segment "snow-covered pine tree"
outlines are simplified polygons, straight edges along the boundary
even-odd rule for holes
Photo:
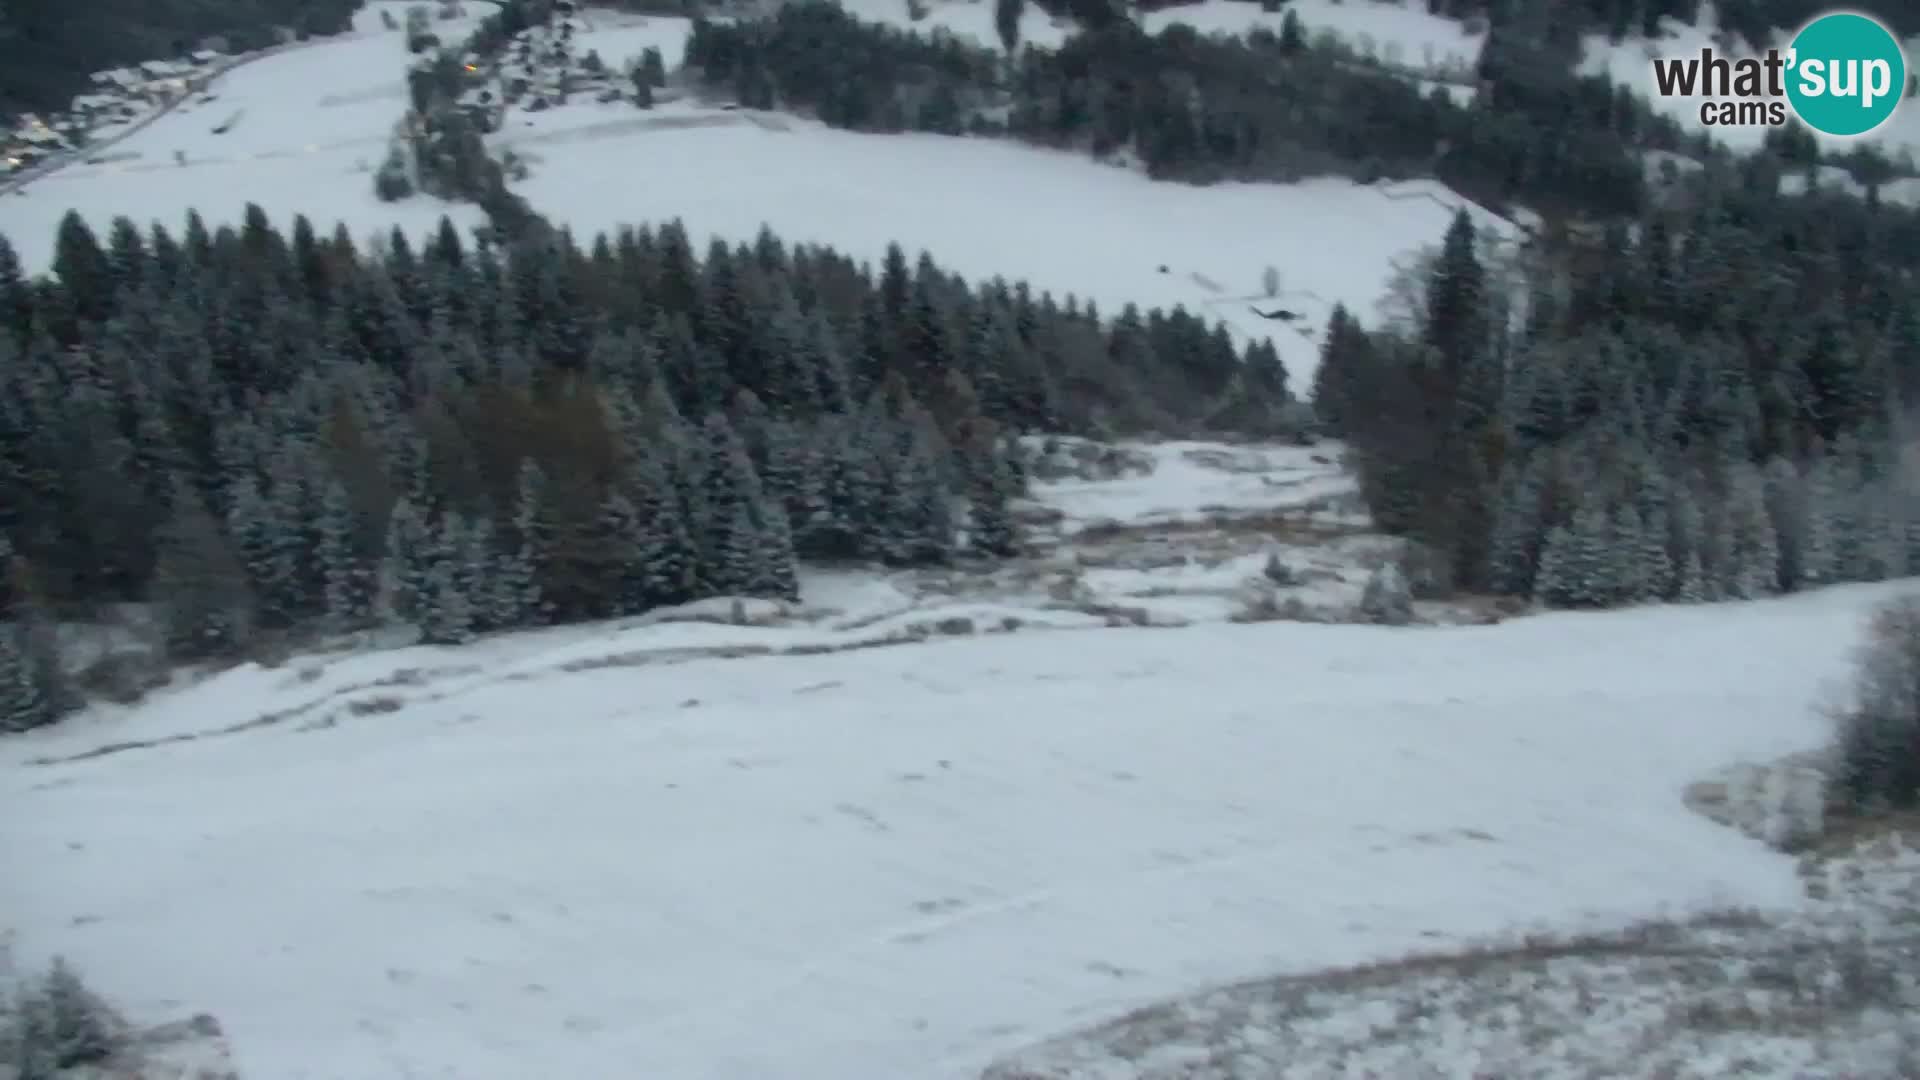
[[[228,483],[226,498],[226,531],[252,583],[259,588],[272,581],[276,572],[275,562],[277,551],[274,535],[275,523],[268,504],[255,478],[250,473],[240,472]]]
[[[1662,602],[1672,595],[1676,584],[1676,571],[1669,552],[1670,527],[1665,508],[1655,510],[1643,519],[1640,560],[1641,574],[1638,591],[1634,598],[1638,602]]]
[[[1016,485],[1006,458],[989,443],[981,474],[973,479],[969,494],[968,546],[975,553],[993,558],[1008,558],[1018,553],[1019,540],[1010,500]]]
[[[724,415],[714,412],[705,421],[699,493],[705,520],[695,523],[691,534],[702,541],[704,548],[700,568],[703,590],[718,596],[744,592],[756,578],[755,562],[762,543],[755,508],[762,495],[761,486],[745,447]]]
[[[468,577],[463,571],[464,560],[470,552],[464,521],[457,513],[445,512],[426,537],[420,586],[421,613],[418,623],[423,644],[457,645],[472,641],[474,604],[466,589]]]
[[[817,471],[817,485],[810,490],[814,503],[793,518],[796,547],[806,557],[829,560],[857,557],[861,552],[861,531],[858,524],[865,520],[874,486],[870,472],[873,463],[863,452],[854,420],[837,417],[824,421],[814,432],[813,468]]]
[[[325,622],[335,632],[353,630],[366,625],[372,619],[374,594],[373,575],[358,549],[356,520],[346,488],[335,478],[329,481],[323,494],[317,528],[320,538],[317,554],[324,580]]]
[[[599,513],[593,525],[591,542],[603,567],[602,575],[606,615],[615,618],[643,613],[652,605],[647,578],[644,526],[639,512],[632,500],[618,490],[609,490],[602,502]]]
[[[1742,462],[1731,470],[1728,493],[1722,516],[1726,535],[1726,561],[1720,570],[1721,594],[1732,599],[1756,599],[1777,592],[1779,581],[1779,548],[1773,524],[1766,505],[1764,478],[1757,467]]]
[[[750,506],[743,502],[735,505],[732,521],[720,533],[705,573],[705,585],[715,595],[748,595],[762,579],[761,569],[765,551],[765,540]]]
[[[1609,525],[1605,511],[1597,505],[1585,505],[1578,509],[1567,526],[1557,527],[1549,532],[1540,562],[1540,571],[1536,580],[1535,595],[1542,602],[1555,607],[1583,607],[1604,606],[1616,586],[1607,549]]]
[[[431,576],[433,536],[426,516],[406,496],[395,501],[389,516],[378,579],[379,587],[376,608],[379,621],[384,625],[420,627],[433,597]]]
[[[1864,518],[1857,435],[1847,433],[1835,440],[1832,446],[1811,465],[1809,471],[1809,496],[1814,504],[1809,513],[1818,513],[1824,505],[1826,519],[1830,524],[1833,543],[1833,581],[1862,581],[1863,566],[1870,560],[1866,551],[1869,524]]]
[[[44,687],[40,685],[23,629],[12,623],[0,622],[0,732],[19,732],[46,725],[55,719],[54,710]]]
[[[1801,587],[1806,578],[1805,553],[1811,531],[1810,510],[1805,479],[1798,468],[1783,456],[1774,456],[1764,466],[1766,509],[1774,530],[1779,549],[1779,586],[1782,591],[1791,591]]]
[[[763,500],[759,506],[759,552],[755,567],[755,575],[747,590],[752,594],[793,603],[800,601],[798,569],[789,520],[785,509],[771,500]]]
[[[461,590],[470,599],[471,627],[475,635],[517,626],[517,621],[502,622],[501,590],[498,575],[501,561],[497,530],[491,517],[482,512],[465,519],[462,530],[463,548],[457,562],[457,574]]]
[[[782,420],[769,420],[761,428],[762,451],[760,463],[757,467],[765,496],[786,511],[802,506],[810,501],[808,488],[815,482],[808,474],[808,446],[805,432],[793,422]]]
[[[235,654],[250,641],[254,624],[254,603],[244,567],[199,494],[180,480],[172,493],[172,515],[156,536],[158,547],[151,594],[159,612],[163,641],[170,654],[179,659],[197,659]]]
[[[913,449],[896,467],[892,504],[889,511],[891,549],[885,554],[889,561],[910,565],[918,565],[943,562],[950,554],[956,530],[955,515],[946,479],[931,447],[916,438]]]
[[[1642,602],[1650,598],[1651,584],[1658,569],[1647,562],[1646,526],[1637,509],[1629,502],[1622,502],[1608,514],[1607,542],[1603,552],[1606,566],[1604,588],[1609,604],[1629,604]]]
[[[670,476],[662,468],[643,472],[636,505],[641,524],[637,539],[638,557],[647,607],[686,603],[697,595],[699,550],[690,536],[677,493],[672,489]]]
[[[1527,595],[1533,592],[1540,553],[1546,531],[1542,519],[1545,479],[1544,467],[1539,458],[1532,458],[1523,466],[1508,465],[1499,486],[1490,530],[1488,564],[1488,584],[1494,591],[1511,595]]]
[[[522,461],[518,472],[512,537],[509,542],[511,558],[503,562],[502,569],[506,575],[498,595],[503,606],[518,609],[522,626],[544,623],[547,609],[542,581],[543,571],[557,538],[553,534],[546,473],[536,461],[528,457]]]
[[[1709,602],[1713,597],[1707,581],[1707,575],[1697,550],[1689,550],[1676,575],[1673,599],[1678,603],[1692,604]]]
[[[257,579],[262,620],[275,627],[291,626],[316,609],[324,586],[312,556],[318,541],[313,528],[317,498],[309,480],[315,473],[307,445],[295,441],[286,445],[269,460],[268,484],[264,491],[269,525],[266,536],[268,548],[263,577]]]

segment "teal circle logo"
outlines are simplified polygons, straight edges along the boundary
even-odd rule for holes
[[[1869,16],[1848,12],[1823,15],[1804,26],[1788,47],[1786,96],[1798,117],[1814,130],[1831,136],[1848,137],[1869,133],[1891,117],[1906,93],[1908,65],[1899,41],[1890,30]]]

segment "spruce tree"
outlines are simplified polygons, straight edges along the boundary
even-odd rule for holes
[[[999,39],[1008,54],[1015,54],[1020,42],[1020,22],[1024,8],[1024,0],[995,0],[995,9],[994,14],[996,31]]]
[[[443,513],[437,525],[424,539],[417,589],[417,599],[421,608],[418,621],[422,643],[438,645],[460,645],[472,640],[474,633],[474,598],[466,591],[471,577],[464,573],[465,561],[471,552],[463,519],[456,513]]]
[[[639,614],[651,607],[653,602],[648,580],[646,558],[646,533],[639,511],[633,501],[617,490],[610,490],[604,499],[594,526],[593,540],[603,567],[603,593],[609,616],[616,617]]]
[[[170,655],[183,661],[235,655],[250,642],[254,623],[254,602],[243,564],[199,494],[180,483],[173,493],[171,517],[157,536],[158,552],[150,596],[158,609],[164,643]]]
[[[428,520],[409,498],[403,496],[395,502],[389,515],[380,570],[377,606],[379,620],[385,625],[418,627],[427,618],[435,584],[431,581],[433,534]]]
[[[518,608],[523,622],[537,625],[544,621],[549,607],[543,582],[543,572],[557,538],[553,534],[546,472],[530,457],[521,462],[517,475],[511,558],[503,567],[506,574],[501,593],[503,607]]]
[[[358,548],[356,520],[345,486],[336,479],[329,481],[323,494],[318,525],[320,543],[316,553],[324,580],[324,613],[327,624],[335,631],[351,630],[366,625],[373,615],[373,577]]]
[[[796,603],[801,599],[797,564],[790,524],[786,511],[772,501],[762,501],[760,508],[760,523],[758,531],[760,550],[755,563],[754,577],[748,589],[751,594]]]
[[[56,718],[52,703],[33,662],[24,630],[15,624],[0,621],[0,732],[19,732],[50,724]]]
[[[671,480],[663,471],[655,470],[642,482],[637,510],[641,525],[636,541],[638,563],[646,606],[677,605],[693,599],[699,587],[698,573],[699,551],[689,532],[678,495],[670,487]]]

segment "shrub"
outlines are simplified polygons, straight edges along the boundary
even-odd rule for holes
[[[1362,615],[1370,622],[1385,625],[1406,625],[1413,620],[1412,595],[1406,578],[1397,564],[1389,562],[1376,569],[1365,584],[1360,605]]]
[[[0,1065],[11,1066],[18,1080],[51,1080],[64,1070],[102,1061],[114,1052],[113,1015],[102,999],[86,986],[75,971],[61,959],[56,959],[46,975],[24,981],[15,991],[0,1022]]]
[[[1856,660],[1851,700],[1836,711],[1835,755],[1830,795],[1839,807],[1865,814],[1912,808],[1920,801],[1920,595],[1890,600],[1875,612],[1867,627],[1867,638]]]

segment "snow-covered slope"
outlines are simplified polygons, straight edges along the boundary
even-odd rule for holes
[[[515,187],[539,210],[581,234],[681,217],[702,243],[711,235],[744,242],[767,224],[788,240],[823,243],[876,261],[892,241],[976,279],[999,276],[1095,301],[1110,314],[1125,304],[1190,310],[1224,320],[1243,338],[1272,337],[1300,387],[1312,375],[1322,328],[1334,302],[1371,315],[1397,260],[1438,239],[1461,198],[1433,183],[1372,188],[1330,179],[1295,185],[1221,185],[1205,188],[1152,182],[1129,170],[1003,141],[853,134],[784,115],[756,114],[679,101],[648,110],[581,97],[567,106],[536,114],[514,110],[493,142],[529,160],[533,174]],[[393,205],[377,202],[366,167],[378,163],[405,103],[403,34],[381,28],[380,11],[403,11],[396,2],[361,12],[362,32],[254,61],[215,81],[216,101],[179,110],[113,148],[106,163],[73,165],[0,202],[0,226],[32,269],[49,265],[57,220],[74,207],[101,229],[116,214],[176,224],[194,207],[213,223],[234,220],[247,201],[258,202],[279,222],[301,211],[323,229],[344,218],[361,238],[395,225],[423,231],[446,213],[465,225],[480,222],[477,209],[419,196]],[[687,34],[686,20],[588,11],[571,47],[578,56],[594,50],[611,69],[654,45],[676,66]],[[858,0],[856,13],[924,29],[937,25],[992,40],[990,4],[938,4],[923,24],[881,0]],[[1400,26],[1399,45],[1413,50],[1435,20],[1392,5],[1355,5],[1381,34]],[[1029,41],[1061,31],[1030,10]],[[1281,273],[1282,293],[1265,297],[1261,280],[1270,265]],[[1183,19],[1223,18],[1210,4],[1181,10]],[[434,26],[450,41],[469,19]],[[1338,25],[1338,5],[1322,5],[1325,25]],[[1491,228],[1504,224],[1473,208]]]
[[[221,1017],[248,1078],[603,1076],[907,1080],[970,1075],[997,1053],[1074,1024],[1214,980],[1382,958],[1527,924],[1571,927],[1717,903],[1792,904],[1799,894],[1790,862],[1682,807],[1681,787],[1720,764],[1807,748],[1823,734],[1807,704],[1840,667],[1861,611],[1888,588],[1859,587],[1748,605],[1541,617],[1484,628],[1397,630],[1276,623],[1006,636],[818,655],[689,660],[626,632],[595,657],[590,637],[566,642],[564,666],[534,664],[539,634],[430,658],[418,652],[216,676],[112,722],[80,723],[0,744],[0,845],[17,871],[0,877],[0,900],[30,962],[65,952],[136,1016],[202,1008]],[[248,730],[45,765],[186,720],[208,729],[258,719]]]
[[[1244,34],[1261,27],[1278,34],[1287,13],[1292,12],[1310,36],[1326,35],[1365,55],[1388,63],[1437,74],[1470,72],[1486,39],[1484,30],[1472,31],[1460,22],[1429,13],[1423,0],[1292,0],[1271,13],[1260,4],[1238,0],[1204,0],[1153,12],[1140,21],[1151,32],[1170,24],[1186,24],[1201,33]]]
[[[1151,33],[1173,24],[1188,25],[1201,34],[1245,34],[1262,27],[1277,34],[1288,11],[1293,14],[1310,35],[1327,35],[1360,52],[1396,64],[1439,71],[1472,67],[1484,42],[1484,32],[1472,32],[1456,21],[1430,14],[1422,0],[1293,0],[1272,13],[1248,0],[1202,0],[1143,14],[1139,23]],[[860,19],[928,33],[941,30],[982,45],[1000,47],[993,3],[983,0],[840,0],[841,6]],[[1048,48],[1056,47],[1069,33],[1068,21],[1051,18],[1036,4],[1024,5],[1018,42]]]
[[[197,209],[211,226],[237,223],[247,202],[259,204],[283,227],[295,213],[305,213],[323,231],[345,220],[360,239],[397,225],[423,234],[445,214],[466,225],[484,220],[476,207],[420,197],[398,203],[382,203],[374,196],[370,168],[378,164],[407,104],[405,73],[409,60],[404,33],[384,27],[383,12],[401,20],[409,3],[379,1],[356,13],[356,33],[306,42],[242,64],[211,82],[211,102],[197,96],[128,138],[88,153],[101,162],[71,164],[0,200],[0,226],[31,271],[50,265],[57,221],[75,208],[100,231],[115,215],[126,215],[143,226],[157,220],[177,231],[189,209]],[[493,5],[482,0],[466,0],[466,17],[432,23],[433,31],[452,41],[464,36]]]
[[[1040,150],[1001,140],[850,133],[787,116],[684,107],[619,113],[628,129],[605,130],[608,110],[583,106],[564,110],[528,148],[538,155],[532,177],[516,186],[534,205],[583,236],[625,224],[680,217],[701,242],[713,234],[744,243],[766,224],[789,241],[822,243],[877,262],[892,241],[976,280],[997,275],[1094,301],[1109,315],[1125,303],[1190,310],[1225,320],[1243,336],[1272,336],[1298,381],[1317,363],[1317,337],[1334,302],[1371,316],[1400,255],[1438,240],[1460,200],[1436,184],[1378,189],[1334,179],[1290,185],[1222,184],[1204,188],[1156,181],[1070,153]],[[1267,266],[1280,270],[1283,292],[1269,304],[1261,291]],[[1301,317],[1293,324],[1263,321],[1251,308],[1295,310]],[[580,134],[566,137],[566,113],[577,114]]]

